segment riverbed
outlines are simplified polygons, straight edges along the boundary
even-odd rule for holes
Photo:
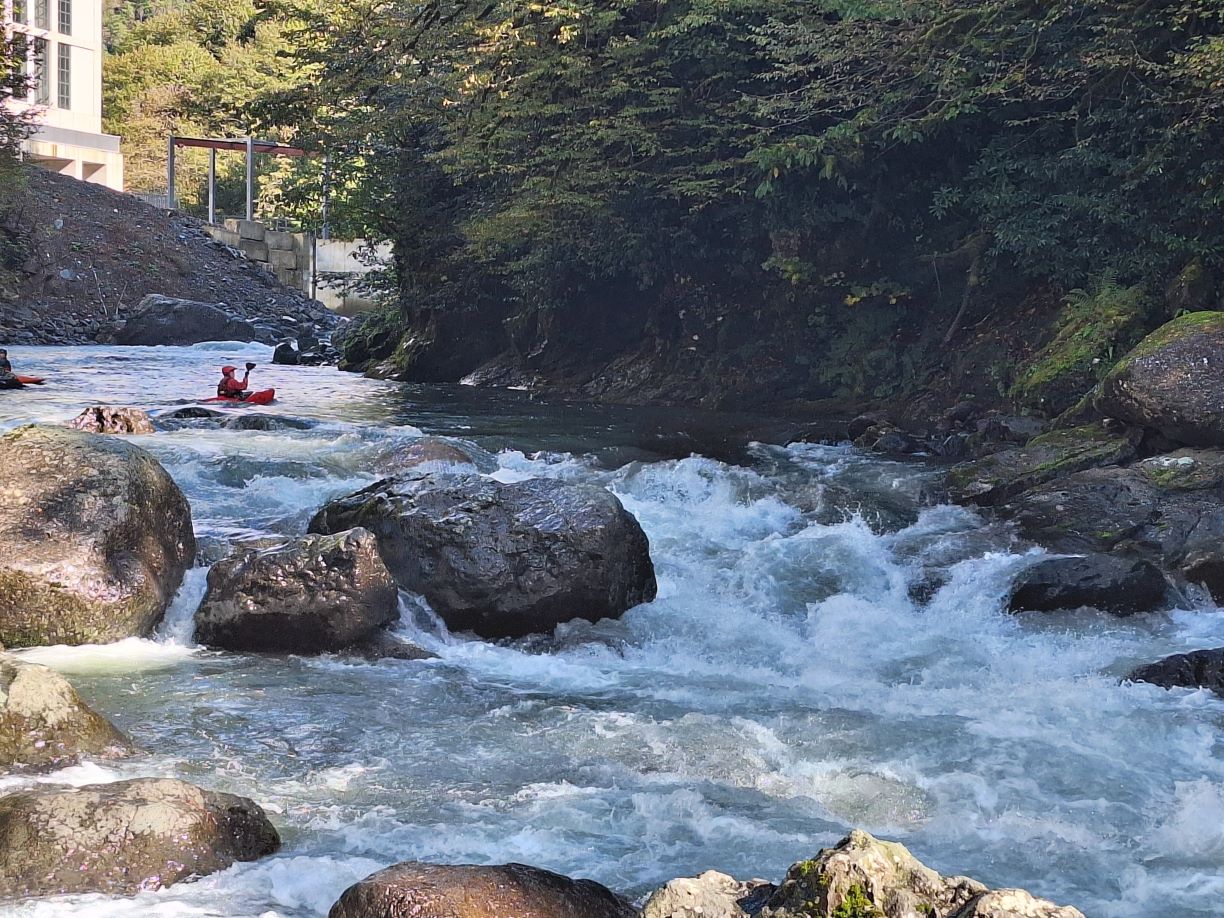
[[[1077,906],[1089,916],[1163,918],[1219,915],[1224,886],[1224,702],[1210,693],[1119,683],[1129,668],[1174,652],[1224,645],[1224,615],[1203,603],[1128,620],[1097,614],[1010,616],[1003,611],[1010,578],[1042,556],[971,511],[938,503],[938,469],[867,456],[846,445],[787,444],[784,424],[758,418],[548,402],[526,393],[380,383],[326,368],[268,367],[269,348],[215,343],[193,348],[10,348],[16,371],[48,376],[47,386],[0,393],[0,431],[27,422],[63,422],[90,404],[131,405],[162,413],[210,394],[219,364],[258,360],[253,387],[276,386],[280,399],[265,411],[314,421],[309,430],[241,431],[198,425],[132,439],[159,458],[189,498],[204,563],[240,544],[299,533],[322,502],[376,481],[389,454],[423,433],[466,438],[495,456],[500,480],[546,477],[597,483],[615,492],[648,533],[659,578],[659,597],[613,622],[566,624],[553,635],[494,645],[446,633],[417,598],[403,595],[401,633],[439,655],[430,662],[255,656],[204,651],[192,642],[191,616],[203,592],[206,566],[192,570],[156,638],[95,647],[29,649],[20,656],[56,667],[149,754],[117,764],[86,764],[41,777],[0,779],[0,792],[33,783],[82,784],[141,776],[171,776],[252,797],[267,809],[286,842],[277,856],[136,898],[63,897],[0,907],[5,918],[320,918],[348,884],[392,862],[525,863],[596,880],[636,898],[674,877],[711,869],[777,881],[789,866],[858,827],[904,843],[927,865]]]

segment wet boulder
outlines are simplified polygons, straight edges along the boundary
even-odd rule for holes
[[[557,624],[579,618],[591,621],[619,616],[628,609],[654,598],[657,588],[646,535],[616,497],[602,488],[536,479],[507,484],[472,474],[417,471],[378,483],[327,505],[311,521],[310,532],[333,533],[359,526],[374,532],[383,558],[400,587],[422,595],[451,630],[473,632],[488,639],[551,632]]]
[[[1206,688],[1224,697],[1224,647],[1173,655],[1135,669],[1126,677],[1129,681],[1150,683],[1166,688],[1178,687],[1195,688]]]
[[[169,604],[196,552],[190,511],[186,498],[158,462],[144,450],[120,439],[61,428],[25,426],[0,437],[0,555],[0,643],[13,647],[52,644],[101,643],[150,634]]]
[[[44,771],[66,767],[86,758],[118,758],[134,752],[131,742],[107,720],[86,705],[65,678],[51,669],[0,655],[0,771]]]
[[[116,408],[104,406],[95,406],[87,409],[67,424],[70,428],[99,434],[148,434],[154,432],[154,427],[147,412],[133,408]]]
[[[1060,477],[1091,468],[1115,466],[1133,459],[1137,452],[1135,435],[1111,432],[1098,424],[1085,427],[1055,431],[1036,437],[1024,446],[1003,450],[978,460],[957,466],[948,473],[947,482],[949,494],[955,502],[991,506],[998,504],[1017,494]]]
[[[207,591],[195,617],[197,640],[208,646],[237,651],[308,653],[336,651],[372,644],[382,629],[399,619],[397,587],[380,556],[374,536],[361,528],[330,535],[311,535],[274,548],[246,552],[217,563],[209,572]]]
[[[292,343],[287,341],[282,341],[275,347],[272,359],[273,364],[278,365],[295,366],[299,364],[299,353]]]
[[[1147,337],[1114,367],[1103,381],[1095,406],[1105,415],[1158,431],[1174,442],[1190,446],[1224,446],[1224,329],[1224,312],[1207,311],[1184,315],[1168,323]]]
[[[1120,615],[1128,615],[1156,610],[1163,604],[1167,585],[1163,574],[1151,562],[1105,554],[1092,554],[1080,557],[1056,558],[1040,562],[1021,573],[1014,586],[1009,602],[1010,612],[1050,612],[1090,607]]]
[[[750,918],[758,913],[768,900],[776,891],[776,887],[763,881],[739,881],[730,876],[712,870],[695,877],[676,878],[649,896],[643,908],[640,918]]]
[[[590,880],[577,880],[519,863],[500,866],[441,865],[406,862],[375,873],[347,889],[329,912],[329,918],[511,918],[636,918],[637,912],[630,904],[606,888]]]
[[[848,916],[870,916],[874,918],[914,918],[925,915],[937,918],[1084,918],[1078,910],[1035,898],[1020,890],[989,890],[984,884],[963,876],[943,876],[920,862],[902,845],[877,839],[857,829],[835,846],[819,852],[813,859],[793,864],[782,883],[759,914],[760,918],[844,918]],[[1021,911],[1007,911],[1012,905],[1025,909]]]
[[[162,345],[186,346],[209,341],[262,341],[270,343],[268,335],[257,330],[252,324],[216,305],[155,294],[149,294],[141,300],[135,311],[113,329],[108,336],[114,344],[151,346]]]
[[[71,789],[52,788],[23,791],[0,798],[0,898],[91,893],[129,895],[217,872],[239,861],[251,861],[275,852],[280,846],[279,836],[261,808],[248,798],[208,791],[182,781],[167,779],[138,779]]]

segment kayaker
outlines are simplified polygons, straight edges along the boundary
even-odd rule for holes
[[[246,372],[240,381],[235,375],[238,368],[228,365],[221,368],[222,377],[217,387],[217,397],[222,398],[227,398],[243,400],[249,395],[248,388],[248,382],[249,372],[256,367],[256,363],[248,362],[245,366]]]
[[[8,359],[6,349],[0,348],[0,389],[7,389],[22,388],[22,384],[17,379],[13,373],[11,364]]]

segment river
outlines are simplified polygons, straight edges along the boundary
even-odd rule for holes
[[[772,429],[753,419],[540,402],[525,394],[379,383],[328,369],[266,367],[268,348],[216,344],[191,348],[11,348],[17,371],[47,375],[50,385],[0,394],[0,427],[66,420],[91,403],[173,408],[211,389],[220,362],[260,361],[253,383],[280,390],[271,412],[316,420],[311,430],[267,432],[196,427],[134,439],[158,457],[190,498],[203,560],[216,559],[231,542],[300,532],[322,502],[375,481],[387,452],[424,432],[469,438],[496,455],[501,480],[541,476],[599,483],[618,494],[650,536],[660,596],[614,622],[563,626],[551,637],[495,645],[449,635],[407,596],[402,632],[440,655],[426,662],[252,656],[204,651],[191,641],[191,615],[202,593],[206,568],[193,569],[156,638],[104,646],[23,650],[20,656],[56,667],[150,754],[116,764],[86,764],[38,778],[0,778],[0,792],[35,782],[82,784],[140,776],[171,776],[253,797],[268,810],[286,842],[277,856],[129,900],[87,895],[0,906],[4,918],[319,918],[351,882],[394,861],[527,862],[640,896],[671,878],[712,869],[778,881],[788,866],[857,827],[903,842],[929,866],[1076,905],[1092,918],[1192,918],[1224,912],[1224,702],[1208,693],[1118,683],[1131,666],[1177,651],[1224,645],[1224,616],[1210,606],[1124,620],[1097,614],[1016,617],[1002,611],[1010,577],[1040,557],[970,511],[929,501],[937,470],[863,455],[848,446],[740,442]]]

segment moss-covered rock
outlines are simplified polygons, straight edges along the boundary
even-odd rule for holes
[[[0,437],[0,572],[0,643],[13,647],[62,643],[73,644],[107,642],[150,633],[171,601],[196,551],[188,503],[171,478],[150,454],[120,439],[60,428],[25,426]]]
[[[1084,918],[1078,910],[1035,898],[1020,890],[993,891],[973,879],[959,876],[945,877],[923,864],[900,844],[879,840],[864,832],[856,830],[834,847],[820,851],[814,858],[794,864],[766,906],[758,913],[758,918],[914,918],[919,915],[934,918],[1047,918]],[[1023,905],[1023,911],[1007,911],[1013,905]]]
[[[84,757],[117,758],[133,752],[131,742],[108,721],[85,704],[65,678],[48,668],[0,655],[0,771],[38,771],[55,769],[74,764]]]
[[[1136,455],[1135,436],[1111,433],[1099,424],[1066,430],[1058,430],[1036,437],[1023,447],[1004,450],[979,460],[957,466],[947,475],[947,486],[952,499],[960,503],[972,503],[985,506],[994,505],[1035,486],[1084,469],[1117,465],[1130,460]]]
[[[1103,381],[1095,404],[1104,415],[1158,431],[1172,441],[1190,446],[1224,446],[1224,311],[1186,314],[1166,324],[1143,340],[1115,366]]]
[[[1190,312],[1211,311],[1218,309],[1220,304],[1215,278],[1199,259],[1193,259],[1165,289],[1165,304],[1170,317]]]
[[[279,836],[260,807],[247,798],[204,790],[179,780],[139,779],[74,789],[46,789],[21,792],[0,798],[0,898],[89,893],[130,895],[142,890],[160,888],[227,868],[237,861],[250,861],[275,852],[280,844]]]
[[[1060,316],[1055,337],[1020,369],[1009,394],[1019,404],[1055,415],[1067,411],[1106,374],[1116,358],[1142,337],[1149,308],[1141,288],[1125,288],[1107,285],[1093,293],[1073,296],[1066,303]]]

